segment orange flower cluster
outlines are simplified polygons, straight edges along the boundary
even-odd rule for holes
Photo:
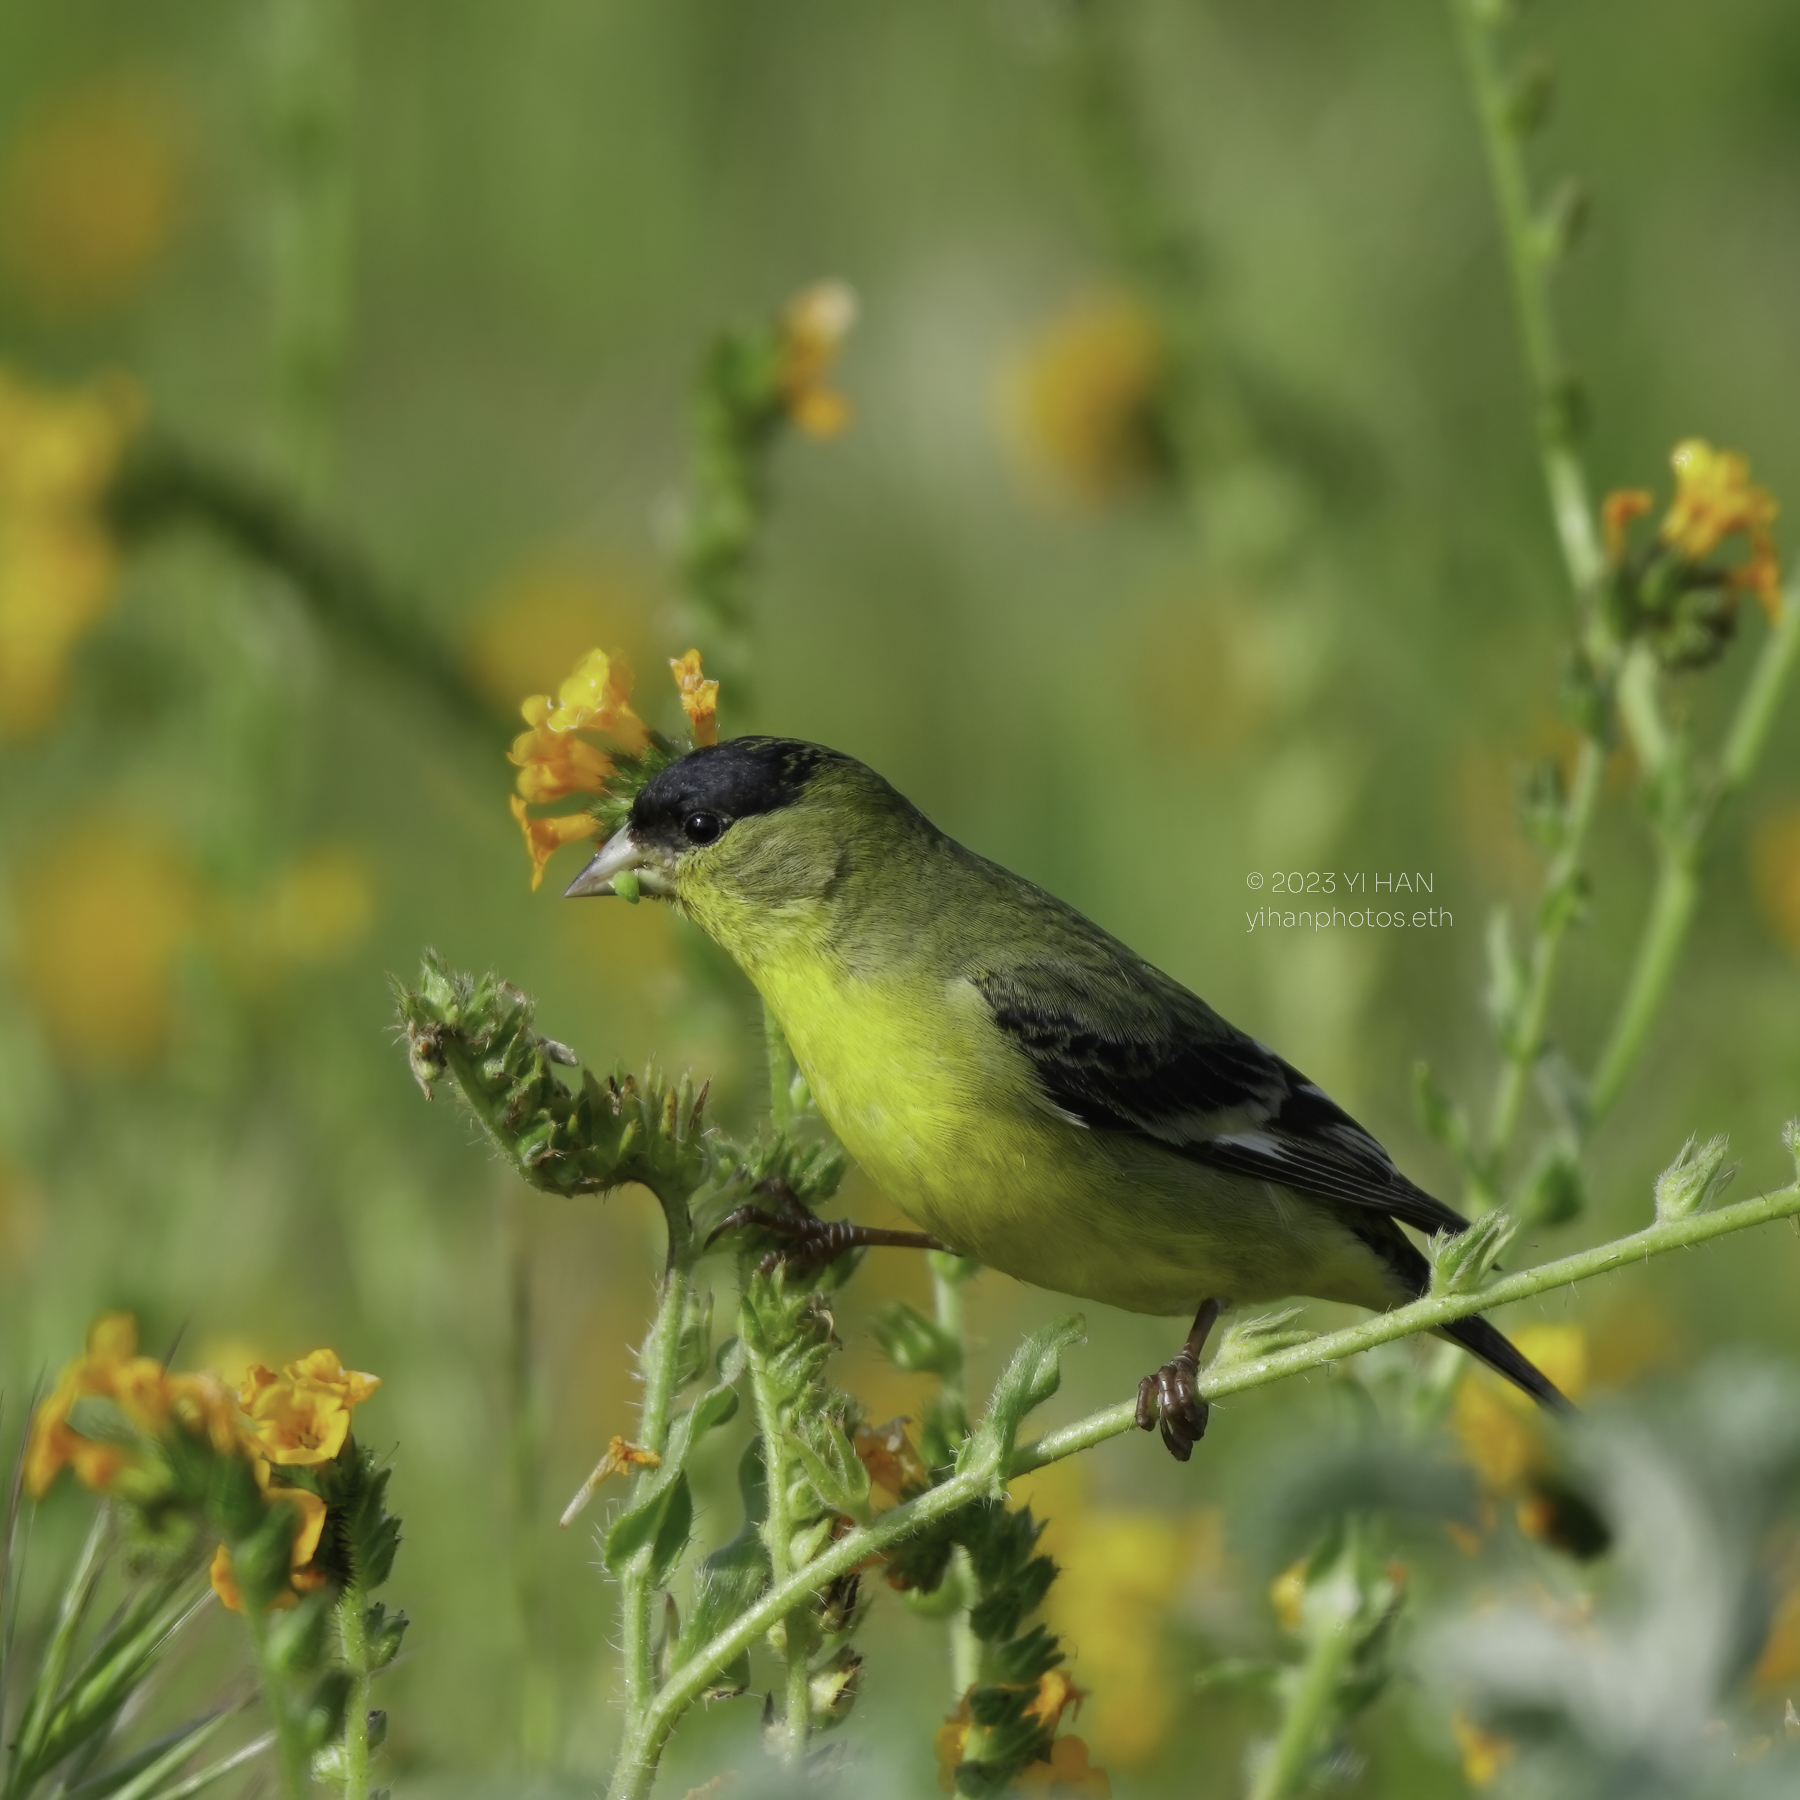
[[[332,1461],[348,1442],[352,1411],[381,1385],[377,1377],[345,1370],[332,1350],[319,1349],[276,1372],[254,1365],[236,1396],[210,1372],[173,1374],[158,1360],[139,1354],[136,1320],[127,1313],[108,1313],[93,1322],[83,1355],[65,1369],[56,1387],[33,1413],[24,1456],[24,1483],[32,1498],[40,1498],[66,1467],[89,1489],[130,1498],[139,1481],[152,1481],[146,1460],[152,1446],[179,1431],[209,1440],[216,1454],[246,1459],[268,1503],[293,1505],[302,1517],[290,1552],[291,1585],[274,1604],[287,1607],[327,1578],[313,1565],[326,1519],[326,1502],[311,1490],[275,1481],[275,1466],[316,1467]],[[70,1423],[74,1407],[86,1397],[114,1403],[137,1441],[87,1436]],[[228,1608],[244,1610],[227,1546],[219,1545],[211,1569],[212,1586]]]
[[[616,771],[616,755],[641,756],[653,744],[651,732],[630,704],[633,676],[620,654],[591,649],[552,696],[533,695],[522,704],[521,713],[530,729],[516,737],[507,757],[519,771],[509,806],[523,833],[533,866],[532,889],[539,888],[547,862],[563,845],[596,835],[595,820],[587,811],[540,817],[529,809],[584,794],[601,794]],[[691,649],[670,667],[697,745],[716,743],[718,682],[704,678],[699,650]],[[608,740],[604,746],[589,740],[595,736]]]
[[[1070,1734],[1055,1738],[1048,1759],[1030,1763],[1015,1778],[1013,1792],[1042,1796],[1047,1800],[1110,1800],[1112,1789],[1107,1771],[1091,1765],[1088,1748],[1080,1737]],[[1063,1669],[1056,1667],[1042,1676],[1028,1714],[1054,1733],[1065,1711],[1078,1708],[1085,1696]],[[939,1766],[939,1786],[945,1793],[955,1792],[955,1769],[964,1760],[972,1725],[967,1699],[935,1735],[934,1746]]]
[[[230,1452],[239,1440],[230,1393],[216,1377],[205,1373],[171,1375],[158,1360],[138,1354],[136,1320],[127,1313],[107,1313],[95,1320],[88,1332],[84,1354],[66,1367],[53,1391],[34,1409],[23,1460],[25,1491],[40,1499],[64,1468],[72,1468],[81,1484],[100,1492],[113,1492],[141,1467],[141,1457],[130,1444],[119,1440],[89,1437],[73,1428],[70,1417],[80,1399],[98,1398],[114,1402],[135,1434],[147,1440],[164,1437],[177,1428],[209,1437],[217,1450]]]
[[[804,288],[790,300],[781,317],[782,359],[778,383],[789,417],[800,430],[818,439],[841,433],[851,419],[849,399],[828,385],[828,378],[842,343],[855,321],[857,308],[855,293],[843,282],[825,281]]]
[[[1781,616],[1780,570],[1771,530],[1779,508],[1770,492],[1750,481],[1748,460],[1739,453],[1718,450],[1702,439],[1690,438],[1678,443],[1671,456],[1677,490],[1657,533],[1661,542],[1684,562],[1700,563],[1728,538],[1741,535],[1749,551],[1744,561],[1724,572],[1732,592],[1753,592],[1773,623]],[[1654,510],[1654,496],[1646,490],[1634,489],[1608,493],[1600,513],[1607,556],[1615,566],[1624,558],[1628,525]]]
[[[22,737],[45,729],[61,706],[69,656],[79,639],[93,628],[110,603],[119,558],[100,510],[126,444],[144,411],[137,390],[121,380],[105,380],[69,393],[36,388],[0,370],[0,737]]]

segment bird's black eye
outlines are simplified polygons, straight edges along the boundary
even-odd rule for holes
[[[715,842],[722,834],[725,825],[716,813],[701,811],[689,815],[684,821],[683,830],[690,843],[697,846],[704,846]]]

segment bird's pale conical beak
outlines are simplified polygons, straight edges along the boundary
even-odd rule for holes
[[[627,871],[640,872],[643,886],[651,892],[663,892],[663,884],[658,880],[645,851],[633,837],[628,827],[622,827],[608,839],[589,863],[565,890],[565,897],[610,896],[616,892],[614,879]]]

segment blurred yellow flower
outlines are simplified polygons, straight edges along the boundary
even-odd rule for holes
[[[310,1567],[321,1540],[328,1510],[323,1499],[302,1487],[270,1486],[265,1478],[263,1485],[270,1503],[293,1505],[302,1515],[290,1552],[290,1582],[271,1603],[270,1610],[286,1610],[296,1605],[301,1595],[325,1584],[326,1574]],[[245,1609],[228,1545],[218,1544],[208,1571],[210,1583],[216,1595],[227,1608],[242,1615]]]
[[[1677,483],[1671,504],[1658,529],[1658,540],[1685,563],[1701,564],[1728,538],[1742,536],[1748,553],[1742,562],[1723,571],[1731,591],[1754,593],[1772,623],[1779,619],[1782,605],[1779,565],[1771,530],[1780,508],[1770,492],[1749,480],[1749,461],[1740,453],[1720,450],[1698,437],[1680,441],[1670,456]],[[1602,535],[1609,560],[1617,566],[1625,557],[1629,524],[1653,510],[1653,497],[1645,490],[1630,489],[1610,492],[1601,506]]]
[[[539,692],[576,664],[595,642],[622,642],[634,667],[653,602],[631,576],[573,555],[551,556],[530,563],[505,579],[483,603],[467,641],[465,663],[474,681],[499,704],[511,705],[518,694]]]
[[[1499,1498],[1516,1494],[1528,1475],[1544,1466],[1548,1454],[1542,1432],[1542,1414],[1533,1400],[1485,1369],[1472,1364],[1457,1385],[1449,1425],[1486,1491]],[[1579,1399],[1587,1387],[1589,1351],[1585,1330],[1573,1325],[1530,1325],[1514,1334],[1516,1347],[1571,1399]]]
[[[161,260],[175,233],[186,154],[184,123],[166,91],[142,75],[112,74],[68,90],[27,121],[8,147],[0,173],[0,262],[12,286],[46,314],[76,314],[107,308],[131,296]]]
[[[135,389],[123,380],[104,378],[79,389],[60,391],[37,388],[0,369],[0,737],[22,737],[45,729],[61,707],[72,646],[100,619],[110,602],[119,559],[101,509],[125,444],[141,419],[142,403]]]
[[[255,906],[249,930],[256,949],[269,959],[283,963],[320,964],[337,961],[366,936],[374,911],[373,885],[366,860],[347,846],[326,844],[309,847],[281,872]]]
[[[238,1397],[260,1451],[277,1465],[315,1466],[333,1460],[348,1439],[353,1409],[368,1399],[380,1384],[377,1377],[345,1370],[332,1350],[322,1348],[286,1365],[279,1375],[258,1363],[246,1373]]]
[[[1278,1621],[1284,1630],[1294,1634],[1301,1628],[1306,1582],[1307,1559],[1303,1557],[1282,1571],[1269,1586],[1269,1601]]]
[[[1012,1791],[1047,1796],[1051,1800],[1110,1800],[1112,1786],[1105,1770],[1090,1766],[1088,1746],[1076,1735],[1055,1738],[1048,1760],[1029,1763],[1016,1778]],[[967,1698],[934,1735],[934,1750],[939,1767],[939,1786],[945,1793],[955,1792],[955,1770],[964,1760],[973,1725]],[[1043,1675],[1026,1714],[1054,1733],[1067,1709],[1079,1706],[1086,1696],[1059,1666]]]
[[[1478,1725],[1459,1709],[1451,1716],[1452,1731],[1461,1756],[1464,1778],[1472,1787],[1488,1787],[1496,1780],[1501,1770],[1514,1756],[1514,1748],[1511,1743]]]
[[[849,399],[828,385],[828,377],[845,337],[856,321],[857,303],[853,290],[840,281],[822,281],[799,291],[788,303],[781,316],[782,360],[779,382],[789,417],[801,431],[820,439],[841,433],[851,419]]]
[[[1185,1581],[1198,1571],[1217,1567],[1222,1559],[1222,1517],[1213,1511],[1178,1515],[1133,1509],[1074,1507],[1051,1514],[1050,1544],[1062,1570],[1045,1603],[1048,1621],[1072,1652],[1074,1668],[1092,1694],[1086,1721],[1088,1732],[1107,1762],[1130,1766],[1146,1760],[1163,1743],[1176,1720],[1185,1696],[1166,1642],[1172,1607]]]
[[[679,658],[672,659],[670,664],[680,696],[682,707],[688,718],[696,747],[718,743],[717,708],[719,681],[704,678],[699,649],[691,649]]]
[[[1027,347],[1009,374],[1005,389],[1010,433],[1025,469],[1061,497],[1088,505],[1102,505],[1155,478],[1167,466],[1159,415],[1169,375],[1165,347],[1155,322],[1137,301],[1116,293],[1085,300],[1052,323]]]
[[[1779,941],[1800,956],[1800,807],[1793,807],[1763,820],[1752,835],[1751,852],[1754,891],[1764,917]]]
[[[154,1359],[137,1355],[137,1321],[127,1313],[107,1313],[97,1318],[90,1326],[83,1355],[65,1367],[53,1391],[39,1402],[32,1415],[22,1466],[24,1488],[35,1499],[43,1496],[63,1468],[72,1468],[83,1486],[106,1492],[134,1459],[128,1447],[115,1441],[93,1439],[75,1431],[69,1422],[75,1403],[86,1396],[114,1400],[134,1427],[150,1435],[160,1430],[169,1418],[163,1366]]]
[[[58,1054],[72,1062],[100,1067],[140,1065],[153,1060],[165,1047],[172,1023],[176,965],[202,920],[202,896],[182,857],[170,844],[129,823],[99,816],[76,825],[33,858],[22,875],[17,894],[15,947],[20,988]]]

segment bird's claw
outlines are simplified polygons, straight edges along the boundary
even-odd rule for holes
[[[846,1221],[823,1221],[795,1205],[794,1211],[778,1213],[751,1204],[737,1208],[716,1225],[706,1238],[706,1248],[727,1232],[750,1227],[791,1240],[767,1252],[758,1262],[758,1272],[767,1277],[783,1266],[798,1277],[815,1273],[858,1245],[857,1227]]]
[[[1183,1463],[1190,1459],[1194,1445],[1205,1435],[1211,1407],[1197,1393],[1198,1358],[1185,1349],[1139,1383],[1134,1421],[1144,1432],[1160,1426],[1162,1438],[1171,1455]]]

